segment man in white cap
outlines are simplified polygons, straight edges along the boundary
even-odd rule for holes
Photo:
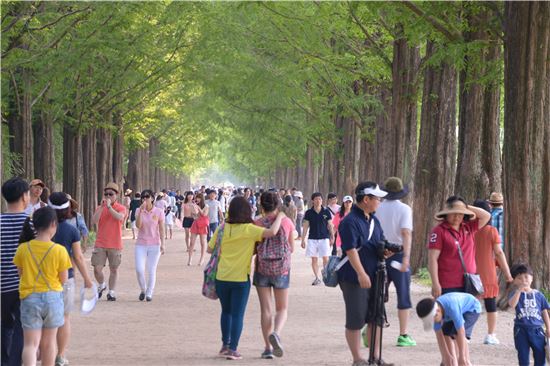
[[[425,332],[432,329],[437,332],[442,331],[444,335],[443,340],[437,338],[440,351],[444,365],[471,365],[469,354],[468,341],[470,338],[475,324],[478,319],[481,312],[481,303],[473,296],[466,293],[455,292],[445,294],[435,299],[430,297],[422,300],[417,304],[416,309],[417,314],[423,323]]]
[[[387,287],[392,281],[396,289],[398,314],[400,332],[397,341],[397,346],[403,347],[412,346],[416,346],[414,339],[407,333],[408,319],[412,305],[410,295],[410,287],[411,277],[409,268],[412,238],[413,222],[412,210],[409,206],[401,202],[400,199],[406,197],[408,193],[408,187],[404,186],[400,178],[396,177],[389,177],[384,183],[384,190],[388,193],[376,212],[376,215],[380,221],[385,237],[389,242],[401,245],[403,246],[403,252],[397,253],[387,261]]]

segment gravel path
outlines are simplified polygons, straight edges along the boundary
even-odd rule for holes
[[[68,354],[71,365],[217,365],[232,362],[215,357],[221,343],[219,325],[220,304],[201,296],[202,269],[197,266],[185,266],[187,258],[181,229],[176,229],[174,239],[167,241],[167,252],[160,260],[154,299],[150,303],[138,301],[139,289],[135,275],[133,250],[134,244],[129,231],[125,232],[123,260],[120,270],[116,302],[112,303],[101,299],[93,313],[87,317],[75,312],[72,317],[73,332]],[[281,338],[286,350],[282,359],[264,360],[259,358],[263,348],[260,325],[259,305],[256,292],[252,287],[239,349],[245,359],[233,362],[244,365],[351,365],[351,356],[344,340],[344,306],[340,289],[321,286],[313,287],[310,263],[304,256],[304,252],[298,245],[293,260],[290,295],[289,318]],[[417,347],[401,348],[395,346],[398,330],[395,293],[392,286],[387,310],[390,327],[385,329],[383,358],[398,365],[439,365],[439,356],[434,333],[424,332],[416,315],[411,314],[409,332],[418,343]],[[475,365],[509,365],[518,364],[512,338],[513,313],[500,313],[497,332],[502,345],[490,346],[482,344],[486,331],[486,321],[484,313],[476,325],[470,346],[471,358]],[[415,284],[412,288],[414,304],[429,293],[429,288]],[[89,249],[85,256],[88,263],[91,254]],[[368,358],[368,348],[364,356]]]

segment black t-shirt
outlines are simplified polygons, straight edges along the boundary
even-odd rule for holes
[[[305,212],[304,219],[308,221],[309,225],[309,231],[308,238],[313,240],[330,239],[330,233],[328,229],[328,221],[332,219],[331,211],[324,207],[322,207],[318,214],[312,207]]]
[[[176,201],[176,206],[179,207],[181,206],[184,200],[184,196],[180,195],[176,195],[175,197]]]
[[[129,207],[130,213],[130,219],[131,221],[135,221],[136,220],[135,215],[137,208],[139,208],[141,205],[141,201],[142,200],[134,198],[130,203],[130,209]]]

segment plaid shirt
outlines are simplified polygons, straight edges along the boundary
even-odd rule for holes
[[[492,209],[491,214],[491,225],[497,229],[501,240],[501,248],[504,249],[504,217],[503,208],[501,207],[497,207]]]

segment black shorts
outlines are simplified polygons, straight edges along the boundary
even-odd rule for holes
[[[350,282],[340,281],[339,284],[342,291],[346,310],[346,321],[345,328],[349,330],[361,330],[364,326],[364,325],[370,321],[369,307],[370,293],[370,289],[361,288],[359,284],[352,283]]]
[[[191,217],[184,217],[183,222],[182,224],[183,228],[190,228],[192,225],[194,221],[195,220]]]

